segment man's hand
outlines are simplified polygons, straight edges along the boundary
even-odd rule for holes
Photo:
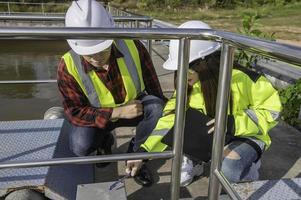
[[[126,119],[132,119],[137,117],[143,114],[143,106],[141,101],[139,100],[132,100],[134,101],[130,101],[128,104],[118,107],[114,108],[111,117],[111,119],[117,119],[121,118]]]
[[[206,123],[207,126],[213,126],[208,130],[208,134],[212,134],[214,131],[214,127],[215,119],[213,119]]]
[[[141,167],[143,163],[143,161],[141,160],[130,160],[126,161],[126,174],[130,174],[131,176],[135,176]]]

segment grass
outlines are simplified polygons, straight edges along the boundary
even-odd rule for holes
[[[224,30],[233,32],[237,32],[237,28],[242,27],[242,16],[246,13],[253,13],[257,12],[260,16],[258,28],[263,31],[269,33],[275,32],[276,39],[289,40],[297,41],[301,42],[301,2],[283,6],[263,6],[256,8],[243,8],[241,7],[233,9],[206,9],[195,7],[183,7],[178,9],[170,8],[166,7],[162,9],[158,8],[145,10],[133,9],[130,11],[137,13],[154,17],[155,18],[170,22],[178,25],[188,20],[201,20],[207,23],[212,27],[216,29]]]
[[[52,13],[65,13],[67,10],[69,6],[69,4],[67,3],[57,3],[49,1],[48,2],[43,4],[43,8],[42,5],[42,4],[37,2],[24,4],[17,2],[11,2],[9,5],[10,12],[14,12],[35,13],[42,13],[42,9],[45,11],[43,12]],[[9,12],[7,4],[4,2],[0,2],[0,12]]]

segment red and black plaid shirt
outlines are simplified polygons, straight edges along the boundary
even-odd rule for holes
[[[98,108],[92,107],[79,85],[72,75],[69,74],[64,59],[61,59],[58,68],[57,78],[58,80],[58,87],[63,100],[63,104],[66,116],[74,125],[83,126],[105,128],[111,116],[113,108]],[[117,63],[116,59],[124,56],[117,48],[115,45],[113,45],[109,63],[108,71],[101,69],[97,69],[82,58],[82,63],[86,72],[94,70],[98,76],[108,89],[109,89],[113,96],[116,104],[124,102],[126,93],[120,72]],[[163,94],[151,59],[147,51],[142,43],[138,41],[134,41],[140,56],[143,80],[145,85],[145,89],[147,93],[158,97],[165,100],[165,98]]]

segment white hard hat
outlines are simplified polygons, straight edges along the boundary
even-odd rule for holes
[[[220,49],[220,44],[216,42],[201,40],[191,40],[190,44],[190,48],[189,63],[199,58],[203,58],[208,55]],[[178,62],[178,52],[179,40],[172,40],[170,41],[169,50],[169,57],[167,61],[163,64],[163,68],[167,69],[168,70],[177,70]],[[178,28],[188,28],[207,29],[211,29],[209,25],[201,21],[189,21],[180,25]]]
[[[105,28],[109,28],[114,27],[114,22],[112,17],[105,9],[102,5],[94,0],[80,0],[76,1],[73,1],[66,14],[65,19],[65,27],[86,27]],[[97,53],[107,48],[112,44],[113,40],[86,40],[80,39],[78,40],[67,40],[70,46],[77,54],[82,55],[89,55]]]

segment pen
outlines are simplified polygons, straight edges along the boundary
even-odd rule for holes
[[[130,177],[130,174],[126,174],[126,175],[116,181],[112,184],[110,185],[109,190],[114,190],[112,189],[116,188],[116,186],[124,181],[125,179]]]

